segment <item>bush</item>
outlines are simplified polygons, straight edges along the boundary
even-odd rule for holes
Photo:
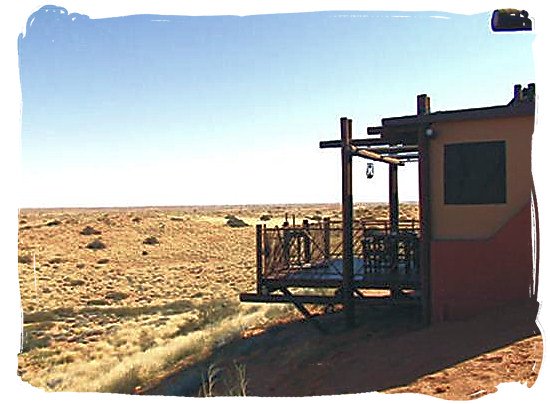
[[[97,239],[87,244],[86,247],[87,248],[94,250],[105,249],[106,247],[106,246],[101,240]]]
[[[100,235],[101,233],[101,231],[97,230],[90,226],[86,226],[80,233],[82,235]]]
[[[143,244],[150,245],[155,245],[159,244],[159,240],[155,237],[153,236],[149,236],[151,237],[147,237],[143,242]]]
[[[30,255],[19,255],[18,258],[18,262],[24,264],[32,264],[33,262],[33,257]]]
[[[241,219],[238,218],[233,216],[228,219],[226,224],[230,227],[235,228],[241,227],[245,227],[249,226],[248,224]]]

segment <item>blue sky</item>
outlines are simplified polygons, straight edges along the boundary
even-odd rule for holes
[[[489,28],[490,12],[466,16],[439,12],[319,12],[247,16],[219,16],[197,17],[149,15],[91,19],[77,10],[51,7],[34,12],[19,43],[22,101],[22,207],[40,207],[339,202],[339,151],[318,149],[318,141],[339,138],[339,117],[344,116],[354,119],[354,138],[366,135],[366,126],[377,126],[384,117],[414,114],[417,94],[428,93],[434,110],[505,104],[511,99],[513,84],[535,82],[531,33],[495,34]],[[354,174],[355,202],[387,200],[387,168],[377,163],[373,180],[366,181],[363,173],[366,162],[356,160]],[[417,199],[415,164],[400,170],[400,194],[402,200]]]

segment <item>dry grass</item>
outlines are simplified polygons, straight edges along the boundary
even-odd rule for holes
[[[43,389],[57,391],[88,391],[129,392],[161,373],[181,363],[193,363],[204,358],[216,346],[289,312],[289,307],[242,304],[238,302],[238,292],[254,290],[255,276],[254,226],[232,228],[226,224],[228,215],[232,215],[252,225],[269,215],[269,226],[281,225],[285,212],[294,213],[296,222],[321,216],[338,217],[338,206],[264,206],[226,208],[63,210],[25,210],[20,212],[19,251],[19,276],[24,322],[22,351],[19,356],[19,372],[23,380]],[[384,217],[387,213],[383,205],[358,208],[362,216]],[[417,216],[416,205],[410,205],[403,208],[403,216],[409,218]],[[97,238],[106,248],[85,248]],[[153,239],[159,242],[143,243]]]

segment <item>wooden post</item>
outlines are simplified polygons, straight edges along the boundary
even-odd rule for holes
[[[389,207],[390,229],[391,233],[397,234],[399,228],[399,209],[398,186],[398,166],[395,164],[389,164]]]
[[[353,298],[353,275],[354,270],[353,266],[354,262],[353,257],[353,208],[352,185],[352,155],[351,150],[352,126],[352,121],[342,117],[340,121],[341,127],[341,149],[342,171],[342,191],[343,251],[343,278],[342,285],[343,301],[347,327],[350,328],[355,325],[355,312]]]
[[[399,230],[399,209],[398,186],[398,166],[394,164],[388,164],[389,176],[389,208],[390,230],[388,240],[388,244],[390,255],[390,265],[389,272],[395,274],[398,272],[398,256],[399,240],[398,236]],[[392,295],[397,296],[399,292],[399,288],[391,288]]]
[[[421,279],[422,297],[422,314],[424,324],[429,325],[431,320],[431,284],[430,280],[431,262],[431,219],[430,196],[430,168],[429,141],[425,134],[426,127],[421,124],[418,134],[419,160],[418,166],[419,170],[420,234],[420,253],[419,266]],[[430,113],[429,102],[429,98],[425,94],[417,96],[417,115],[424,115]]]
[[[263,272],[263,232],[262,225],[259,223],[256,227],[256,274],[257,294],[262,294]]]
[[[304,255],[305,263],[311,263],[311,247],[310,228],[309,223],[307,219],[303,219],[303,229],[304,251]]]
[[[287,270],[290,266],[290,247],[291,249],[290,240],[291,242],[290,233],[290,227],[288,221],[285,220],[282,227],[283,235],[283,257],[286,268]]]
[[[331,251],[330,230],[330,217],[329,219],[328,217],[323,219],[324,249],[324,258],[328,265],[330,263],[331,255]]]

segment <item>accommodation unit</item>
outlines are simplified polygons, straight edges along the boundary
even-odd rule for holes
[[[242,301],[291,302],[308,316],[304,303],[343,304],[350,326],[354,320],[354,307],[357,302],[373,304],[419,304],[427,321],[439,321],[469,317],[498,306],[536,300],[537,289],[532,232],[534,195],[530,161],[531,140],[534,128],[535,85],[526,87],[514,86],[514,98],[506,105],[435,112],[430,112],[430,99],[425,95],[417,96],[417,114],[383,119],[381,126],[368,128],[368,138],[353,140],[351,119],[341,118],[341,139],[321,142],[320,148],[340,148],[342,159],[342,223],[325,222],[270,229],[257,227],[257,293],[241,293]],[[384,223],[354,221],[351,169],[354,156],[387,163],[389,180],[389,221]],[[412,161],[418,161],[420,224],[399,222],[398,167]],[[333,296],[291,292],[290,288],[338,288]],[[389,294],[370,296],[365,290],[384,289]]]

